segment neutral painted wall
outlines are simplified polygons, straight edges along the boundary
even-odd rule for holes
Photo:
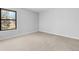
[[[58,35],[66,36],[67,37],[79,39],[79,8],[70,8],[72,9],[68,8],[64,9],[65,8],[53,8],[45,12],[40,13],[39,16],[39,31],[45,32]]]
[[[37,21],[38,17],[37,13],[35,13],[31,11],[25,10],[27,9],[17,8],[13,8],[11,9],[17,11],[17,30],[12,30],[4,31],[0,31],[0,39],[5,39],[18,36],[21,35],[22,35],[34,32],[38,31],[38,24],[37,26],[38,22],[38,19]]]

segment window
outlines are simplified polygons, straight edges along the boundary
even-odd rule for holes
[[[16,11],[6,9],[0,8],[0,17],[1,15],[0,19],[1,17],[0,22],[0,30],[9,30],[16,29],[17,25],[16,24]]]

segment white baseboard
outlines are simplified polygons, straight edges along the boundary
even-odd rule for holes
[[[50,34],[61,36],[69,38],[75,39],[79,40],[79,37],[70,36],[68,35],[64,35],[56,33],[53,33],[45,31],[33,31],[31,32],[18,34],[15,35],[2,38],[0,36],[0,40],[4,40],[16,37],[26,35],[36,32],[44,32]]]
[[[37,31],[31,31],[33,32],[23,33],[14,35],[6,37],[0,37],[0,40],[5,40],[17,37],[30,34],[35,32],[39,32]]]
[[[78,37],[67,35],[55,33],[53,33],[45,31],[41,31],[39,32],[44,32],[50,34],[61,36],[73,39],[75,39],[79,40],[79,37]]]

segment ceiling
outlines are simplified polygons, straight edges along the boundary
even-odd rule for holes
[[[46,11],[50,8],[27,8],[32,11],[40,13],[38,12],[41,12]]]

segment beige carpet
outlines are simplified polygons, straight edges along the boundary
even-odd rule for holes
[[[0,51],[3,51],[1,50],[6,51],[78,51],[79,49],[79,40],[71,39],[59,36],[53,35],[48,34],[40,32],[36,32],[38,33],[33,33],[31,34],[18,37],[6,40],[4,40],[0,41]]]

